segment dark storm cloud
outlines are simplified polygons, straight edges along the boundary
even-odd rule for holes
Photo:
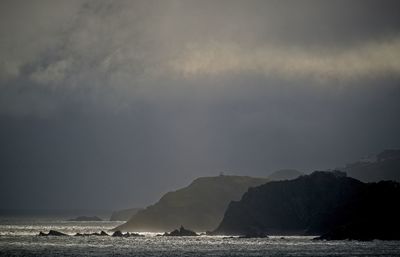
[[[296,168],[306,171],[318,168],[332,168],[365,155],[400,145],[399,131],[400,19],[397,13],[398,1],[68,1],[61,2],[47,1],[2,1],[0,10],[0,167],[1,207],[9,208],[109,208],[144,205],[156,199],[164,192],[184,185],[197,176],[214,175],[221,172],[262,176],[275,169]]]

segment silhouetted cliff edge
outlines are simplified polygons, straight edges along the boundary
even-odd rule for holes
[[[399,183],[388,181],[376,183],[364,183],[352,178],[347,177],[343,172],[318,172],[306,176],[302,176],[294,180],[271,182],[248,190],[240,201],[235,201],[230,203],[222,221],[214,233],[219,234],[243,235],[255,233],[306,235],[323,235],[321,239],[357,239],[361,240],[380,239],[400,239],[400,212],[398,206],[400,198],[400,188]]]
[[[268,176],[268,179],[272,181],[276,181],[289,180],[297,178],[302,175],[304,174],[299,171],[294,169],[281,169],[283,170],[278,170],[274,172]]]
[[[360,180],[364,182],[377,182],[383,180],[391,180],[395,181],[400,182],[400,149],[392,149],[390,150],[385,150],[380,153],[376,156],[369,159],[364,159],[357,162],[346,165],[346,167],[340,169],[346,172],[348,176],[353,177]]]
[[[132,209],[127,209],[115,211],[112,214],[110,218],[110,221],[126,221],[128,220],[139,211],[143,209],[139,208],[130,208]]]
[[[189,227],[194,230],[200,232],[213,229],[219,224],[230,201],[235,200],[239,200],[243,194],[251,187],[258,186],[269,181],[264,178],[256,178],[244,176],[218,176],[216,177],[204,177],[196,179],[188,186],[173,192],[166,193],[157,203],[146,208],[133,215],[131,219],[126,223],[116,228],[116,230],[127,231],[153,231],[157,232],[170,231],[180,226]]]

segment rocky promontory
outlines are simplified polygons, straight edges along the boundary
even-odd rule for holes
[[[182,225],[199,232],[211,230],[218,226],[230,201],[235,200],[239,200],[242,196],[249,188],[261,185],[269,181],[268,179],[243,176],[234,176],[223,175],[214,177],[204,177],[196,179],[188,186],[173,192],[166,193],[157,203],[137,212],[128,222],[114,229],[116,230],[142,232],[151,232],[170,231]]]
[[[258,233],[264,233],[270,235],[321,235],[321,239],[331,240],[336,239],[353,239],[360,240],[383,239],[400,239],[400,211],[397,205],[400,199],[400,184],[392,181],[384,181],[377,183],[364,183],[346,176],[344,172],[315,172],[310,175],[300,177],[293,180],[271,182],[248,190],[240,201],[231,202],[220,225],[213,233],[215,234],[244,235]]]

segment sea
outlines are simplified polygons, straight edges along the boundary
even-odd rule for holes
[[[34,216],[30,217],[24,216],[11,217],[3,216],[0,220],[0,256],[39,256],[43,257],[52,256],[141,256],[145,257],[160,256],[164,257],[175,256],[286,256],[400,256],[400,241],[384,241],[376,240],[367,242],[351,241],[314,241],[313,237],[299,236],[272,236],[268,238],[261,238],[247,239],[235,237],[213,236],[185,237],[165,237],[159,236],[155,233],[143,233],[145,237],[130,237],[126,238],[90,236],[84,237],[74,237],[75,233],[91,233],[103,231],[109,232],[113,228],[122,223],[117,221],[83,222],[66,221],[65,217],[40,217]],[[47,233],[50,230],[56,230],[72,236],[58,237],[54,236],[44,237],[38,236],[40,231]]]

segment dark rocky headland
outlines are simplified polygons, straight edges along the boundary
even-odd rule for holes
[[[321,172],[317,171],[310,175],[302,176],[294,180],[270,182],[255,188],[250,188],[240,201],[231,202],[221,223],[212,234],[241,235],[261,234],[278,235],[322,235],[319,239],[336,240],[346,239],[365,240],[379,239],[386,240],[400,240],[400,211],[398,207],[400,196],[400,184],[392,181],[383,181],[376,183],[364,183],[346,176],[344,172]]]

